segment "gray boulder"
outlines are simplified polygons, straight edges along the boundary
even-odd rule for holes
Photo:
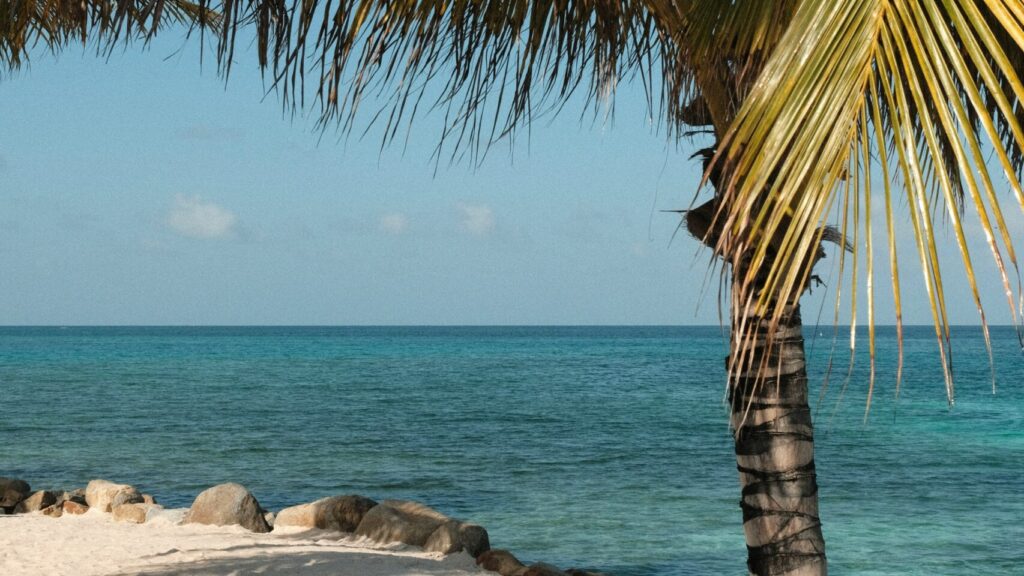
[[[271,530],[265,519],[261,508],[255,497],[242,485],[235,483],[226,483],[209,488],[198,495],[184,518],[184,523],[193,523],[213,525],[239,525],[253,532],[265,533]]]
[[[274,522],[275,526],[294,526],[346,532],[354,532],[361,522],[368,511],[377,506],[377,502],[365,497],[353,495],[324,498],[310,503],[298,505],[281,510],[275,517]]]
[[[486,570],[496,572],[502,576],[521,576],[527,569],[516,557],[506,550],[492,549],[482,553],[476,558],[477,565]]]
[[[54,492],[46,491],[37,491],[20,502],[15,507],[14,512],[20,514],[25,513],[36,512],[48,507],[56,503],[57,497]]]
[[[479,557],[481,553],[490,549],[488,532],[482,527],[476,524],[460,522],[455,520],[449,520],[438,527],[428,538],[423,547],[426,552],[440,552],[444,554],[450,554],[464,550],[474,558]]]
[[[107,480],[97,479],[89,482],[85,490],[85,502],[91,509],[98,509],[103,512],[110,512],[113,506],[124,504],[143,502],[142,494],[132,486],[125,484],[116,484]]]
[[[31,494],[31,489],[28,483],[19,479],[0,477],[0,507],[9,509],[8,512],[12,511],[15,506]]]
[[[411,545],[422,547],[437,528],[451,519],[439,512],[420,503],[409,501],[387,500],[367,511],[355,531],[356,535],[380,542],[400,542]]]

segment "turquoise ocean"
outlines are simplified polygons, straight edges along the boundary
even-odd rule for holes
[[[0,476],[21,477],[40,488],[74,488],[97,476],[136,485],[169,506],[186,507],[201,489],[225,481],[243,482],[269,510],[339,493],[420,500],[450,515],[474,521],[488,528],[493,546],[508,549],[524,560],[598,569],[620,576],[745,574],[745,555],[737,478],[724,401],[724,362],[728,339],[718,327],[0,327]],[[957,402],[949,408],[933,329],[916,327],[906,330],[904,379],[898,400],[895,395],[896,341],[893,328],[878,329],[876,388],[871,413],[863,420],[869,368],[866,333],[860,332],[855,366],[849,371],[848,341],[841,332],[823,400],[818,401],[833,347],[832,329],[807,330],[813,404],[815,408],[821,510],[832,574],[883,575],[1024,574],[1024,357],[1013,328],[992,329],[996,394],[981,331],[975,327],[953,327]]]

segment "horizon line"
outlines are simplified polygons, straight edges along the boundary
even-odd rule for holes
[[[0,328],[727,328],[725,324],[528,324],[339,324],[188,324],[184,323],[164,324],[10,324],[0,323]],[[802,328],[849,328],[851,324],[804,324]],[[902,328],[934,328],[934,324],[903,324]],[[982,328],[983,324],[948,324],[949,328],[965,327]],[[1017,327],[1013,324],[988,324],[988,328]],[[875,324],[876,328],[896,328],[897,324]],[[867,329],[868,325],[858,323],[857,329]]]

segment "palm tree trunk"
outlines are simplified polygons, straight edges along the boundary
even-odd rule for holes
[[[799,305],[792,305],[769,339],[767,322],[754,318],[733,318],[733,344],[729,360],[730,374],[730,398],[737,464],[742,492],[742,508],[750,574],[760,576],[779,575],[798,576],[827,574],[825,551],[818,510],[817,484],[813,451],[813,426],[808,401],[806,367]],[[737,338],[744,331],[757,341],[745,354],[737,356]]]

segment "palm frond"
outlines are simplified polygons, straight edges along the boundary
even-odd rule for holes
[[[670,120],[675,123],[691,125],[713,125],[719,138],[723,136],[758,77],[765,63],[786,31],[798,3],[794,0],[767,2],[752,0],[725,2],[718,0],[695,0],[688,2],[651,2],[649,6],[671,44],[666,54],[675,58],[663,63],[666,80],[665,102],[676,104],[677,108],[668,110]]]
[[[654,74],[653,59],[660,58],[657,25],[645,2],[577,1],[359,0],[287,2],[280,0],[256,0],[245,2],[226,0],[217,3],[201,1],[203,7],[223,13],[218,54],[224,74],[233,66],[238,31],[253,25],[259,59],[288,108],[314,107],[324,128],[335,123],[350,130],[361,103],[372,93],[388,140],[424,107],[442,106],[448,116],[443,140],[453,139],[455,149],[470,148],[474,153],[520,124],[528,124],[534,113],[557,106],[584,84],[589,98],[596,99],[609,94],[622,77],[632,73],[641,74],[649,86]]]
[[[254,28],[258,60],[289,109],[313,108],[322,129],[339,124],[344,131],[352,129],[361,104],[371,95],[377,110],[371,116],[382,123],[385,140],[391,139],[425,108],[442,108],[446,121],[441,144],[477,155],[498,138],[504,137],[545,111],[558,110],[572,95],[581,93],[589,105],[609,101],[621,80],[638,78],[648,94],[648,107],[662,118],[670,132],[682,125],[712,125],[722,135],[795,11],[797,0],[779,2],[700,0],[669,2],[658,0],[299,0],[198,0],[201,8],[224,15],[218,29],[218,60],[225,75],[233,66],[240,30]]]
[[[219,22],[218,15],[195,2],[184,0],[13,0],[0,3],[0,71],[18,69],[28,57],[31,50],[40,45],[52,51],[59,51],[72,42],[86,42],[93,38],[102,51],[133,40],[148,40],[161,28],[168,25],[183,25],[193,27],[205,27]]]
[[[717,160],[729,168],[722,219],[728,231],[717,246],[740,273],[738,305],[778,317],[778,303],[793,302],[804,289],[815,252],[814,235],[844,181],[853,178],[858,197],[869,196],[872,175],[880,172],[886,183],[887,230],[895,300],[899,303],[899,274],[888,180],[900,182],[908,200],[920,266],[944,360],[949,402],[955,396],[949,369],[949,321],[935,235],[939,217],[948,219],[987,341],[987,321],[979,293],[973,254],[969,251],[963,219],[967,204],[972,208],[997,267],[1012,318],[1019,318],[1012,289],[1020,290],[1019,265],[985,150],[991,150],[1021,208],[1021,170],[1024,159],[1022,117],[1024,58],[1024,12],[1018,3],[1001,0],[851,0],[803,2],[730,131]],[[865,203],[855,200],[848,203],[854,231],[863,224],[870,236],[870,217],[855,208]],[[874,284],[869,263],[868,282]]]

